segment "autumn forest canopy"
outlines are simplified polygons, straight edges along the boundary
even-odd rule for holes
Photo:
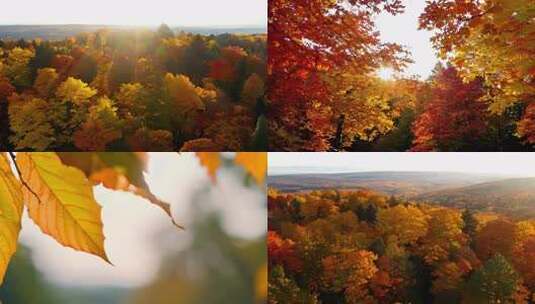
[[[317,190],[292,193],[284,193],[271,188],[268,195],[268,209],[269,303],[448,303],[482,304],[487,303],[532,303],[535,299],[535,222],[533,218],[523,219],[499,213],[441,206],[430,201],[426,203],[407,200],[396,196],[387,196],[368,190]]]
[[[432,32],[431,42],[440,61],[427,80],[406,75],[385,81],[378,76],[378,71],[387,67],[401,72],[411,62],[418,62],[418,58],[413,58],[407,48],[393,41],[383,42],[375,24],[377,16],[385,13],[393,15],[403,14],[408,1],[400,0],[295,0],[270,0],[268,29],[269,33],[268,90],[270,150],[282,151],[530,151],[535,141],[535,2],[527,0],[428,0],[418,20],[420,30]]]
[[[155,30],[129,29],[115,30],[106,29],[80,34],[64,40],[0,40],[0,146],[2,150],[35,151],[101,151],[105,150],[164,151],[265,151],[267,143],[264,97],[264,86],[266,75],[266,34],[235,34],[203,35],[174,31],[165,25]]]

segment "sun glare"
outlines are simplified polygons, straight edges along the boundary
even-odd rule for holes
[[[377,73],[378,77],[379,77],[384,80],[390,80],[394,79],[395,73],[395,72],[392,68],[384,67],[380,69],[379,69]]]

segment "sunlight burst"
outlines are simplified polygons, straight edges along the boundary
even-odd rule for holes
[[[393,80],[396,73],[392,68],[386,67],[382,67],[384,68],[379,69],[377,73],[378,77],[379,77],[384,80]]]

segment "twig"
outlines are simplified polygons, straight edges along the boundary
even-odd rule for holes
[[[42,202],[39,197],[30,187],[23,178],[20,170],[16,161],[16,157],[14,153],[12,152],[8,152],[11,159],[14,165],[20,180],[23,186],[31,193],[35,196],[40,204],[42,203]]]

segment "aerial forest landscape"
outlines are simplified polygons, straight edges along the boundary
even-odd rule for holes
[[[269,50],[268,119],[271,151],[533,151],[535,140],[535,3],[530,0],[312,0],[269,0]]]
[[[264,88],[266,80],[267,34],[261,18],[267,13],[254,15],[254,24],[248,24],[247,15],[237,20],[235,14],[217,18],[196,16],[190,24],[181,25],[188,12],[198,15],[199,4],[180,4],[172,8],[181,10],[174,19],[157,17],[173,13],[136,4],[136,10],[130,15],[111,10],[103,13],[104,23],[69,24],[73,17],[67,12],[50,12],[59,18],[42,25],[38,22],[44,18],[35,9],[30,16],[37,15],[28,24],[12,25],[5,20],[0,25],[0,149],[6,151],[267,151],[267,126],[265,116]],[[100,22],[100,12],[93,15],[81,15],[77,22]],[[154,15],[135,20],[136,14],[143,16],[144,10],[153,11]],[[15,24],[30,17],[5,17]],[[149,25],[153,19],[173,22]],[[55,3],[53,7],[43,8],[49,11],[60,4]],[[262,8],[257,2],[253,6]],[[220,25],[213,23],[226,21]]]
[[[388,158],[382,153],[364,156],[359,153],[348,155],[311,153],[288,155],[270,155],[268,204],[269,304],[292,303],[440,303],[448,304],[533,303],[535,298],[535,176],[530,170],[519,169],[518,165],[534,157],[515,154],[473,154],[427,155],[390,153]]]

